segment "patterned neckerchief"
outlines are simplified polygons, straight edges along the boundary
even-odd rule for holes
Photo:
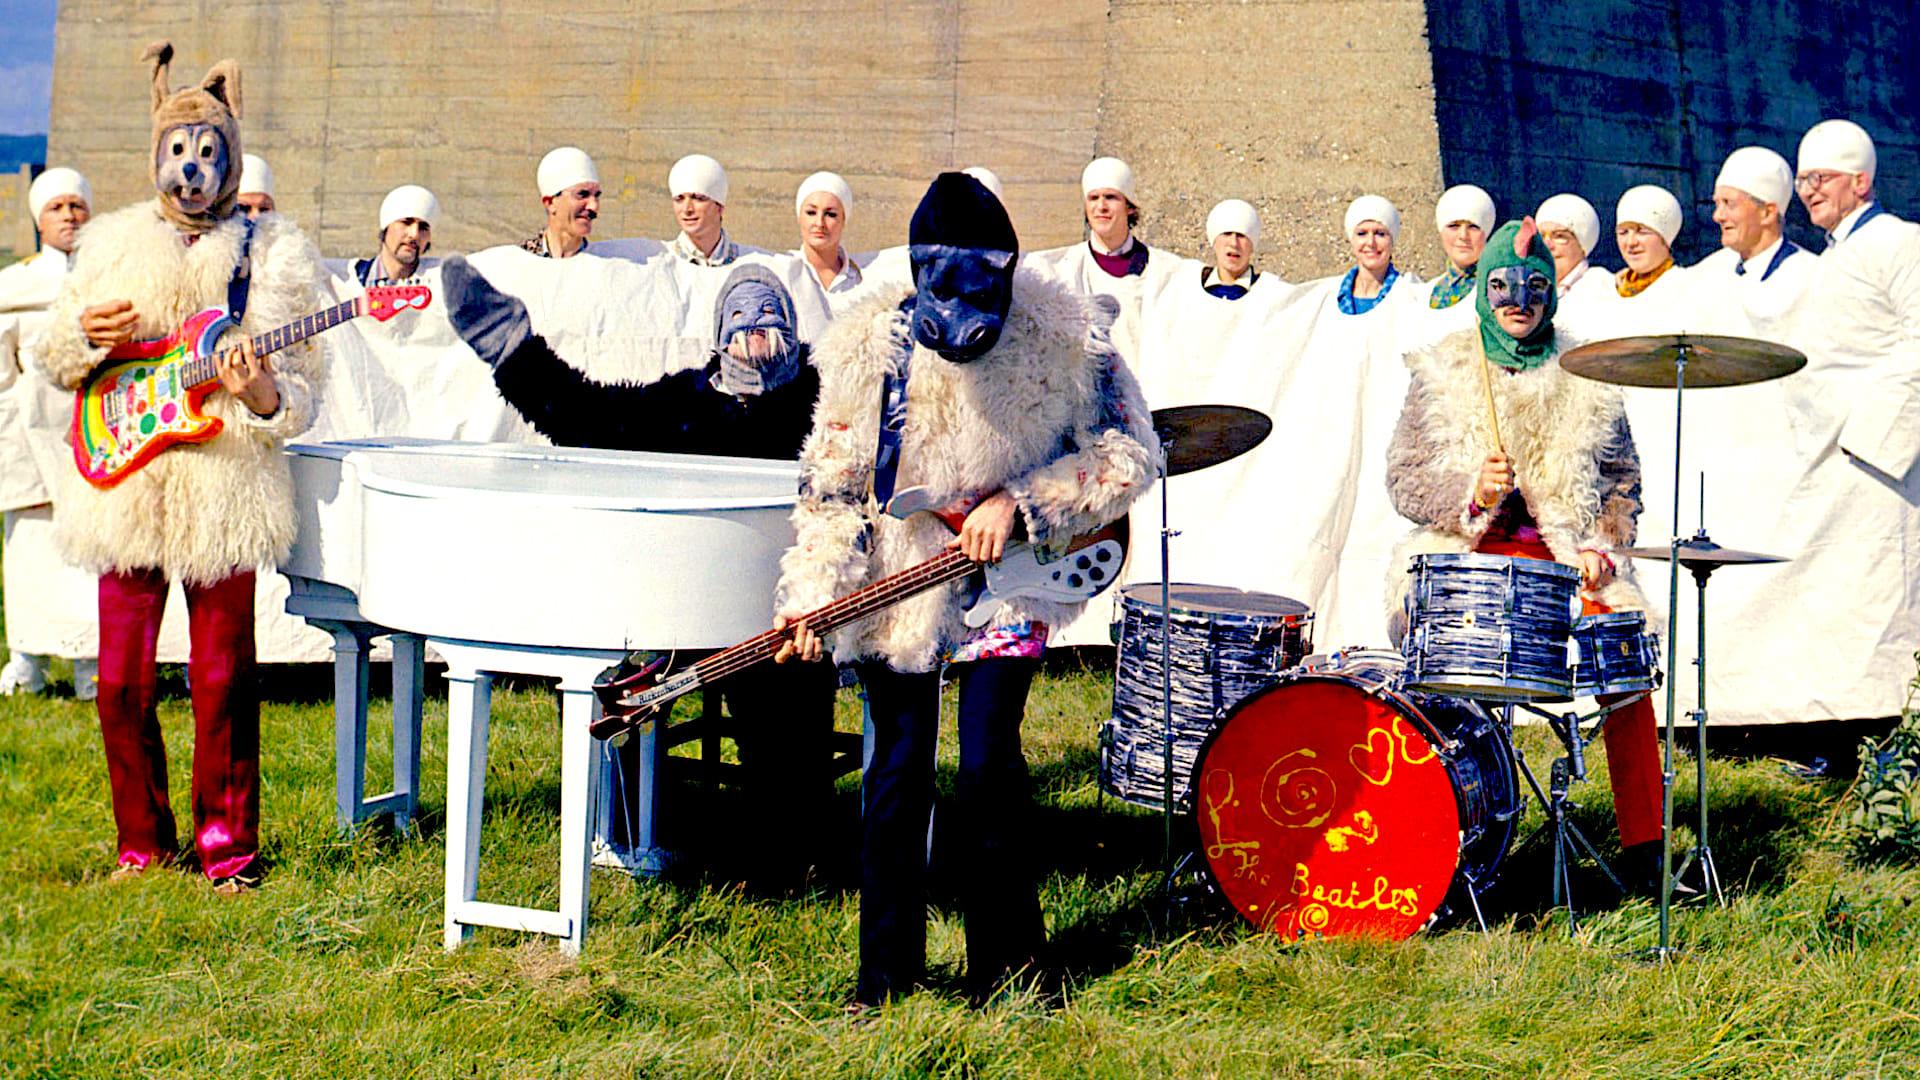
[[[1472,293],[1476,279],[1477,265],[1462,270],[1450,264],[1445,273],[1435,281],[1429,300],[1430,308],[1438,310],[1452,307]]]
[[[545,258],[555,257],[550,249],[546,232],[542,232],[521,244],[522,249],[535,255]],[[574,254],[578,254],[586,249],[590,242],[583,237],[580,247]]]
[[[701,253],[683,231],[676,238],[672,247],[678,256],[695,265],[704,266],[724,266],[733,263],[740,255],[739,245],[733,241],[723,228],[719,238],[710,253]]]
[[[1352,267],[1342,278],[1337,297],[1338,308],[1343,314],[1352,315],[1363,314],[1371,310],[1388,296],[1399,275],[1398,269],[1390,264],[1386,275],[1377,294],[1373,297],[1363,298],[1354,296],[1354,287],[1357,281],[1358,266]]]

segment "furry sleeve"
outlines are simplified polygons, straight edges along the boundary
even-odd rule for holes
[[[1425,373],[1415,370],[1388,451],[1387,471],[1389,495],[1396,510],[1404,517],[1444,533],[1476,540],[1490,525],[1493,514],[1471,514],[1475,473],[1461,465],[1466,454],[1448,452],[1466,444],[1466,432],[1453,429],[1439,407],[1439,398]]]
[[[802,446],[799,499],[792,516],[797,541],[781,559],[782,575],[775,592],[775,613],[810,611],[863,585],[869,566],[871,485],[884,375],[881,365],[873,362],[879,354],[904,355],[911,349],[906,316],[895,306],[837,320],[813,351],[820,387],[811,430]]]
[[[276,213],[260,218],[253,237],[251,259],[253,280],[241,329],[222,336],[221,347],[236,345],[241,332],[256,336],[318,311],[330,302],[318,249],[295,224]],[[270,360],[282,404],[272,415],[258,416],[222,390],[209,398],[209,405],[220,414],[277,439],[289,439],[309,429],[315,419],[326,374],[322,338],[311,338],[275,353]]]
[[[77,390],[87,375],[105,359],[110,349],[90,345],[81,326],[81,313],[98,301],[94,297],[100,262],[87,257],[86,245],[82,242],[77,247],[64,282],[50,309],[50,318],[35,356],[38,366],[54,385],[66,390]],[[84,226],[81,235],[83,240],[88,235]]]
[[[1595,538],[1580,546],[1609,550],[1633,545],[1636,537],[1638,516],[1641,510],[1641,467],[1626,415],[1622,412],[1596,456],[1600,502],[1600,510],[1594,525]]]
[[[1091,531],[1120,518],[1151,482],[1160,450],[1143,394],[1126,363],[1097,334],[1090,340],[1088,362],[1096,365],[1093,398],[1076,430],[1063,442],[1068,452],[1007,484],[1006,489],[1020,507],[1030,539],[1038,545]]]

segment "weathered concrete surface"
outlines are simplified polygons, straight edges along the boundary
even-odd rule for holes
[[[939,169],[982,163],[1001,173],[1024,246],[1037,249],[1080,238],[1078,171],[1095,154],[1114,153],[1134,163],[1151,242],[1197,254],[1205,212],[1222,197],[1248,198],[1267,219],[1262,264],[1296,280],[1345,266],[1340,216],[1348,199],[1367,190],[1390,196],[1403,210],[1402,263],[1430,273],[1439,265],[1430,208],[1445,180],[1481,182],[1507,212],[1525,212],[1556,190],[1582,191],[1610,223],[1612,203],[1632,183],[1668,182],[1692,212],[1680,246],[1687,260],[1711,251],[1710,182],[1731,147],[1753,140],[1792,154],[1801,130],[1826,114],[1860,118],[1882,142],[1883,195],[1904,211],[1919,161],[1910,5],[1892,0],[1771,0],[1716,6],[1680,0],[1510,1],[1489,5],[1423,0],[818,0],[774,7],[737,0],[396,0],[259,2],[63,0],[59,10],[50,159],[87,171],[102,209],[145,195],[146,73],[134,59],[149,39],[172,38],[179,84],[228,54],[244,64],[247,145],[273,160],[283,209],[315,231],[329,254],[368,252],[378,203],[392,185],[424,182],[443,200],[442,250],[471,249],[530,236],[542,221],[531,178],[541,153],[572,142],[596,155],[607,190],[602,235],[673,235],[664,175],[679,154],[702,150],[728,163],[734,182],[727,223],[739,240],[784,250],[797,242],[790,201],[797,180],[820,167],[842,171],[857,192],[847,240],[857,250],[899,243],[924,182]]]
[[[17,171],[0,172],[0,264],[21,257],[34,251],[36,247],[36,226],[30,215],[27,198],[34,172],[31,167],[22,165]]]
[[[145,42],[166,36],[176,43],[175,83],[198,77],[215,58],[232,55],[244,65],[247,147],[273,161],[281,208],[314,230],[330,254],[366,251],[380,197],[396,183],[423,182],[439,194],[447,217],[436,240],[444,250],[470,249],[531,235],[541,221],[531,179],[537,158],[555,144],[576,143],[596,155],[609,196],[598,231],[606,235],[673,235],[664,175],[681,153],[707,151],[729,165],[733,188],[727,224],[742,241],[786,249],[797,242],[790,197],[799,178],[820,167],[842,171],[857,192],[848,241],[857,249],[898,243],[925,181],[939,169],[982,163],[1001,174],[1024,246],[1037,249],[1080,238],[1078,172],[1096,153],[1120,153],[1136,165],[1153,242],[1197,253],[1205,211],[1221,197],[1248,197],[1270,217],[1271,265],[1296,278],[1342,265],[1338,217],[1348,198],[1374,188],[1409,206],[1409,244],[1430,251],[1430,229],[1420,228],[1440,174],[1419,0],[1219,3],[992,0],[809,3],[775,8],[733,0],[529,2],[202,3],[63,0],[59,17],[50,157],[88,170],[103,208],[145,196],[146,75],[135,59]]]

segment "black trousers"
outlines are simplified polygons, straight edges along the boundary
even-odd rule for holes
[[[984,992],[1005,975],[1033,961],[1044,943],[1044,929],[1028,841],[1031,794],[1019,731],[1038,660],[988,659],[959,667],[959,765],[953,805],[941,813],[941,829],[951,831],[965,927],[969,988]],[[873,661],[858,666],[875,732],[873,755],[864,775],[858,1000],[871,1005],[911,991],[924,975],[926,963],[926,837],[933,799],[939,704],[937,672],[905,674]]]

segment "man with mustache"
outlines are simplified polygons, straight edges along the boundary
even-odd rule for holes
[[[546,225],[541,233],[523,242],[523,249],[540,257],[567,258],[585,251],[598,211],[602,191],[594,160],[583,151],[574,147],[558,147],[544,156],[537,170],[537,182],[546,215]]]
[[[366,288],[415,277],[422,268],[422,260],[431,247],[431,233],[439,214],[439,203],[431,191],[418,185],[407,184],[394,189],[384,198],[380,211],[380,250],[376,256],[356,261],[353,276]]]

